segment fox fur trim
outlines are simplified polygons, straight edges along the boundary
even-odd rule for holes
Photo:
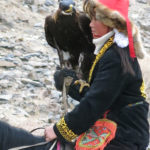
[[[115,28],[120,32],[125,33],[123,34],[127,35],[127,29],[126,20],[118,11],[114,10],[112,10],[99,2],[97,1],[99,0],[85,0],[83,8],[84,8],[84,10],[91,18],[94,17],[98,20],[100,21],[107,26],[114,29]],[[144,52],[140,36],[139,32],[136,26],[130,21],[131,23],[133,37],[134,45],[135,52],[137,57],[142,59],[143,57],[144,59]]]

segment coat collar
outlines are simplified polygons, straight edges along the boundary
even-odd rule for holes
[[[109,32],[103,36],[99,38],[95,39],[93,39],[93,43],[94,43],[96,47],[94,53],[96,55],[97,55],[102,47],[109,38],[113,35],[114,35],[114,40],[113,42],[117,44],[118,47],[124,48],[128,46],[129,44],[128,38],[124,33],[120,32],[116,29],[113,29],[113,30]]]
[[[112,31],[109,32],[103,36],[99,38],[93,39],[93,43],[94,43],[96,48],[95,49],[94,53],[96,56],[99,52],[99,51],[105,43],[114,33],[113,29]]]

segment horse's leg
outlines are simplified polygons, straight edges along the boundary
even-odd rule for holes
[[[36,143],[43,142],[45,141],[44,137],[36,136],[34,136],[28,132],[22,129],[13,127],[8,124],[1,121],[0,122],[0,150],[8,150],[8,148],[10,148],[20,146],[36,144]],[[49,147],[50,147],[51,143],[50,143],[46,146],[46,145],[34,148],[29,148],[26,150],[47,150],[49,149],[45,147]]]

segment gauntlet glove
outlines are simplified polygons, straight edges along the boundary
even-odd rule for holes
[[[65,69],[57,70],[54,74],[54,76],[55,86],[57,90],[62,91],[63,87],[64,79],[65,77],[69,76],[73,78],[73,83],[75,80],[79,80],[78,79],[76,75],[75,71],[69,69],[63,68]]]

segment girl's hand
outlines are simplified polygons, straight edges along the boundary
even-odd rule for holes
[[[53,126],[55,125],[52,125],[47,127],[46,126],[44,134],[45,136],[46,141],[51,141],[56,138],[57,138],[57,137],[53,129]]]

